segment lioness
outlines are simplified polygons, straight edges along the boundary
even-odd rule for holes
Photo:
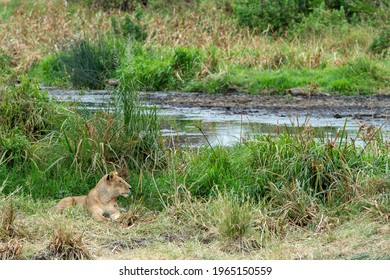
[[[97,221],[111,220],[112,221],[118,219],[120,215],[119,209],[117,203],[117,198],[121,195],[126,197],[130,194],[131,187],[125,180],[118,176],[118,172],[114,172],[104,175],[93,189],[89,191],[88,195],[82,196],[67,197],[62,199],[56,206],[56,210],[62,210],[73,205],[80,204],[84,205],[85,208],[92,212],[92,217]]]

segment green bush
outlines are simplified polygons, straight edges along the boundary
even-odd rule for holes
[[[50,131],[59,127],[60,110],[60,106],[49,100],[47,94],[39,91],[37,84],[24,77],[20,77],[20,84],[16,85],[9,85],[11,77],[8,79],[4,79],[4,85],[0,84],[0,162],[4,159],[7,164],[23,164],[29,159],[32,152],[33,143],[46,137]]]
[[[299,34],[304,36],[313,34],[317,35],[323,32],[327,32],[335,30],[336,28],[339,29],[348,23],[343,6],[338,10],[331,10],[326,8],[324,4],[323,4],[317,8],[314,8],[312,12],[308,16],[304,17],[301,23],[295,25],[293,29],[294,33]]]
[[[348,62],[347,67],[347,72],[346,70],[347,75],[353,76],[356,77],[364,77],[366,80],[368,76],[369,77],[373,80],[384,82],[389,79],[386,79],[386,70],[380,67],[378,64],[371,60],[364,58],[359,58]]]
[[[115,17],[111,17],[111,24],[114,34],[118,36],[122,36],[126,38],[130,38],[136,41],[141,42],[145,41],[147,37],[147,33],[145,31],[147,27],[146,25],[141,24],[142,12],[138,9],[135,14],[134,18],[132,19],[129,14],[126,14],[123,20],[124,21],[118,21]]]
[[[104,88],[104,80],[113,76],[125,51],[126,43],[119,39],[101,39],[95,43],[85,39],[73,44],[68,48],[58,54],[58,60],[64,67],[66,73],[73,86],[77,88],[84,88],[97,89]]]
[[[372,53],[383,57],[390,53],[390,26],[386,26],[388,27],[383,28],[379,34],[379,35],[375,37],[369,47],[369,51]]]
[[[385,1],[342,0],[327,0],[323,1],[319,0],[265,0],[261,1],[255,0],[236,0],[234,3],[234,14],[237,19],[239,24],[260,32],[275,33],[279,35],[286,33],[291,27],[306,20],[305,28],[313,29],[317,32],[323,27],[329,26],[329,22],[333,25],[340,25],[346,20],[353,23],[364,21],[374,22],[380,20],[388,20],[388,14],[389,4]],[[313,13],[316,14],[305,20],[306,17]]]
[[[219,74],[212,74],[202,79],[196,80],[194,80],[188,83],[184,89],[184,90],[192,92],[196,92],[217,93],[224,93],[228,91],[229,87],[231,84],[228,73],[223,73]]]
[[[43,58],[37,63],[32,67],[28,74],[31,77],[37,79],[42,82],[46,86],[59,86],[66,85],[68,78],[65,68],[63,64],[58,58],[58,55],[52,54]]]
[[[198,49],[194,48],[177,47],[174,51],[172,62],[172,67],[174,71],[177,71],[177,74],[181,79],[186,80],[194,78],[195,74],[200,71],[201,66],[202,58],[201,54]]]
[[[0,95],[0,128],[4,131],[9,131],[13,129],[17,129],[29,139],[38,139],[47,133],[53,126],[52,116],[55,115],[55,107],[49,100],[47,94],[40,92],[37,84],[21,76],[20,85],[4,87],[4,91]]]
[[[141,90],[150,91],[157,91],[170,89],[174,88],[177,89],[183,86],[184,82],[194,79],[201,69],[202,56],[199,50],[192,48],[176,47],[173,53],[169,50],[156,50],[152,48],[143,48],[142,46],[134,44],[130,51],[129,56],[124,60],[118,73],[124,74],[124,82],[128,83],[127,77],[129,77],[132,82],[138,83]]]
[[[129,49],[128,56],[124,59],[118,72],[121,77],[122,76],[124,84],[136,83],[140,90],[149,91],[155,91],[164,90],[170,87],[174,82],[174,75],[170,59],[169,54],[160,52],[153,49],[146,49],[141,47],[140,45],[135,44]]]
[[[12,166],[17,163],[26,161],[30,157],[31,151],[31,143],[24,134],[19,131],[19,129],[15,128],[5,132],[0,132],[0,161],[1,163],[5,162],[7,165]]]
[[[300,3],[302,1],[292,0],[275,0],[271,1],[267,0],[266,1],[250,0],[236,0],[234,7],[234,13],[240,25],[244,25],[261,32],[265,32],[281,34],[285,32],[288,28],[296,22],[301,21],[302,17]]]

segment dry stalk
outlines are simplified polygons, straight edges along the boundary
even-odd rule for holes
[[[91,257],[87,249],[86,249],[82,240],[83,234],[76,235],[73,231],[67,230],[60,226],[57,230],[53,231],[48,249],[51,255],[58,259],[67,260],[71,260],[90,259]]]

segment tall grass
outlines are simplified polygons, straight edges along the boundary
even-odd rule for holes
[[[226,92],[232,89],[253,93],[275,92],[282,93],[287,88],[304,86],[308,82],[304,75],[309,72],[310,82],[317,83],[322,91],[350,94],[369,94],[385,90],[389,87],[387,61],[378,59],[382,52],[386,58],[386,27],[378,19],[366,22],[355,21],[338,7],[332,8],[318,7],[317,3],[312,3],[316,8],[305,16],[302,25],[292,25],[287,36],[273,38],[264,34],[258,34],[245,27],[239,27],[231,17],[236,6],[229,2],[202,1],[198,3],[171,3],[165,6],[160,1],[142,9],[143,18],[136,17],[141,9],[129,16],[119,11],[108,13],[73,4],[66,7],[59,0],[46,3],[45,9],[29,8],[23,5],[15,10],[9,25],[1,26],[0,39],[3,48],[16,68],[28,70],[34,64],[32,75],[44,75],[43,83],[64,85],[66,80],[78,87],[103,88],[105,78],[120,77],[123,71],[131,72],[142,85],[142,90],[186,90],[212,92]],[[138,36],[139,45],[132,58],[114,54],[120,45],[106,43],[101,34],[115,34],[117,41]],[[379,68],[375,77],[361,73],[357,75],[348,71],[350,61],[368,61]],[[49,56],[41,62],[37,63],[43,56],[59,50],[70,50],[61,54],[68,64],[67,71],[63,73],[63,66],[53,62],[53,58]],[[30,9],[36,10],[40,17],[20,17]],[[61,36],[52,28],[58,21],[61,28]],[[378,8],[378,16],[389,8],[383,5]],[[85,21],[78,21],[74,18],[89,18]],[[368,51],[380,54],[377,58]],[[22,35],[21,30],[29,36]],[[177,9],[166,9],[173,6]]]
[[[229,240],[234,240],[241,239],[249,234],[252,227],[253,218],[253,214],[252,210],[254,209],[251,204],[250,199],[243,197],[240,199],[238,195],[220,194],[218,198],[215,203],[213,210],[217,229],[222,238]]]
[[[117,101],[116,106],[116,116],[123,121],[124,138],[129,139],[134,142],[131,153],[132,157],[132,163],[146,163],[154,168],[159,167],[161,163],[161,143],[158,117],[157,116],[157,110],[155,106],[147,106],[140,100],[137,82],[134,78],[129,83],[129,78],[124,75],[119,82],[119,86],[115,91]],[[142,168],[142,166],[138,165],[138,169]]]
[[[346,205],[351,205],[355,202],[374,199],[384,207],[388,204],[380,199],[384,190],[371,187],[369,182],[379,176],[388,176],[389,148],[380,136],[380,130],[363,128],[356,138],[350,139],[344,129],[340,130],[335,136],[329,137],[322,132],[313,129],[309,124],[305,123],[280,135],[260,135],[254,139],[233,147],[223,147],[205,148],[194,151],[175,151],[174,156],[168,164],[174,171],[162,174],[154,174],[156,187],[147,187],[150,182],[145,173],[143,176],[142,197],[154,197],[165,205],[176,204],[176,194],[190,194],[193,199],[216,198],[220,192],[247,196],[255,202],[263,205],[263,211],[274,217],[278,217],[280,225],[273,225],[268,229],[272,232],[274,227],[282,228],[284,223],[317,229],[322,228],[325,217],[341,212],[353,214],[360,211],[367,211],[362,208],[346,210]],[[156,188],[163,193],[156,193]],[[371,203],[370,212],[374,209]]]
[[[39,205],[39,200],[48,201],[43,213],[52,201],[66,196],[86,194],[106,172],[117,169],[134,187],[133,200],[119,200],[123,207],[138,199],[139,206],[125,214],[122,226],[136,226],[143,211],[158,210],[165,226],[153,224],[142,233],[166,230],[166,223],[185,232],[196,232],[200,242],[223,242],[223,249],[239,242],[239,249],[257,248],[272,236],[284,236],[290,227],[316,232],[326,231],[340,221],[352,217],[368,216],[381,222],[389,222],[389,143],[381,135],[380,129],[363,125],[355,138],[349,138],[344,127],[331,137],[312,128],[308,122],[276,135],[258,135],[232,147],[203,147],[195,150],[166,148],[160,136],[156,108],[143,105],[138,94],[139,90],[187,89],[214,92],[226,91],[233,88],[253,93],[266,92],[283,92],[287,87],[306,86],[309,81],[318,84],[320,90],[348,93],[372,93],[389,86],[388,65],[385,59],[372,57],[367,50],[377,32],[374,26],[331,21],[334,16],[328,11],[316,11],[290,36],[274,39],[237,26],[230,16],[232,11],[228,1],[197,1],[193,10],[185,9],[189,4],[181,4],[179,13],[164,9],[165,14],[146,9],[141,32],[142,44],[100,35],[112,29],[111,16],[118,17],[118,23],[126,23],[121,12],[105,13],[87,10],[78,6],[65,7],[62,1],[51,1],[39,6],[18,5],[3,17],[8,23],[0,26],[0,41],[2,46],[0,84],[0,189],[2,202],[11,196],[20,198],[17,207],[1,205],[0,257],[7,259],[21,257],[25,237],[14,210],[23,217],[41,212],[28,203]],[[39,66],[61,77],[61,83],[68,79],[77,87],[101,88],[105,78],[115,77],[120,81],[113,91],[115,105],[107,111],[87,112],[77,105],[66,107],[50,101],[34,82],[22,77],[20,86],[14,86],[16,74],[9,68],[26,69],[43,56],[53,50],[55,44],[65,51],[56,56],[51,55]],[[91,258],[81,236],[59,226],[53,233],[47,250],[52,258],[78,259]],[[374,45],[381,45],[377,57],[386,57],[386,37],[384,32]],[[123,24],[116,34],[123,37],[133,26]],[[157,214],[153,214],[149,221],[156,221]],[[163,2],[154,2],[155,8]]]
[[[93,89],[104,88],[104,80],[113,77],[114,73],[119,66],[121,58],[124,54],[124,48],[125,44],[119,39],[112,38],[110,39],[100,39],[97,43],[93,43],[86,39],[74,43],[66,50],[58,54],[58,63],[64,67],[65,74],[69,76],[69,80],[73,86],[77,88],[84,87]]]
[[[344,129],[331,138],[312,128],[309,123],[302,124],[279,135],[261,135],[233,147],[214,147],[188,151],[180,149],[171,151],[164,148],[159,129],[156,108],[147,106],[139,100],[137,81],[123,84],[123,80],[131,81],[131,77],[123,76],[113,93],[116,100],[111,112],[86,112],[63,107],[50,102],[42,97],[38,99],[40,93],[31,94],[31,82],[22,80],[22,85],[5,91],[1,98],[2,104],[12,115],[2,121],[0,175],[4,183],[1,190],[7,194],[17,191],[38,198],[58,198],[68,195],[86,193],[102,175],[113,169],[130,176],[130,183],[138,187],[134,194],[136,198],[144,198],[145,205],[154,209],[162,209],[171,204],[178,190],[187,190],[194,199],[217,198],[219,193],[229,193],[241,195],[268,206],[290,223],[305,226],[316,224],[326,209],[346,209],[344,205],[366,196],[370,210],[375,208],[372,197],[379,196],[380,190],[371,189],[369,198],[367,192],[368,181],[379,176],[388,176],[389,149],[378,128],[363,125],[355,139],[349,138]],[[16,93],[25,98],[22,102],[12,103],[10,98]],[[382,213],[387,206],[383,206],[377,213]],[[19,107],[25,101],[28,107]],[[386,201],[380,201],[380,205],[386,205]],[[18,117],[22,111],[24,118]]]
[[[19,191],[37,198],[48,197],[57,198],[67,195],[85,193],[95,185],[99,177],[114,169],[120,171],[122,176],[126,177],[130,169],[137,173],[141,169],[158,169],[163,167],[164,161],[161,146],[159,127],[155,107],[147,107],[140,101],[137,90],[126,85],[120,86],[113,92],[116,104],[108,111],[88,112],[76,105],[66,107],[48,99],[47,95],[39,91],[37,85],[26,79],[22,79],[19,87],[5,87],[5,91],[0,97],[0,107],[3,113],[0,119],[0,153],[1,157],[0,176],[3,182],[10,182],[2,186],[2,191],[8,194],[18,189],[19,184],[24,185]]]

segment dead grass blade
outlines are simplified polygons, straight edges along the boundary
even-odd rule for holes
[[[83,234],[76,235],[73,231],[65,229],[61,226],[59,226],[58,229],[53,231],[48,249],[51,256],[57,259],[66,260],[75,260],[92,259],[82,240]]]
[[[0,244],[0,258],[1,260],[5,260],[18,259],[21,254],[23,246],[22,241],[17,238],[13,238],[8,241],[9,242],[1,243]]]

